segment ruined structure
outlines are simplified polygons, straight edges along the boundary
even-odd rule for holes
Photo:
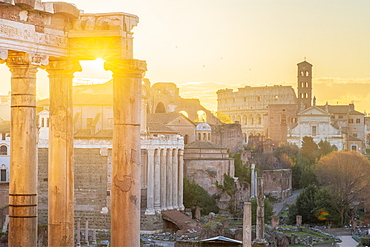
[[[122,13],[90,14],[82,14],[74,5],[62,2],[47,2],[23,0],[3,0],[0,6],[0,60],[9,67],[11,74],[11,125],[9,205],[9,246],[36,246],[37,232],[37,211],[36,120],[36,68],[43,68],[48,72],[50,80],[50,118],[48,183],[49,187],[48,216],[49,246],[73,246],[74,238],[74,189],[72,87],[73,73],[80,70],[79,60],[89,60],[99,58],[105,59],[105,69],[113,71],[114,97],[114,115],[112,165],[112,232],[111,241],[113,246],[139,246],[139,201],[140,187],[138,183],[140,158],[139,150],[141,77],[146,68],[146,62],[133,59],[132,50],[133,39],[131,30],[138,22],[138,16]]]

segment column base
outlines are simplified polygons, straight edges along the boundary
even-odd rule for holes
[[[155,210],[153,209],[146,209],[145,214],[146,215],[155,215]]]
[[[267,241],[263,239],[262,240],[260,239],[256,239],[256,240],[252,242],[252,247],[268,246],[269,245]]]
[[[184,205],[181,205],[179,208],[180,211],[184,211],[185,209]]]

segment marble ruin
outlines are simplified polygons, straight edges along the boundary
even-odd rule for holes
[[[42,2],[38,0],[2,0],[0,7],[0,60],[9,67],[11,74],[11,131],[10,156],[9,215],[9,246],[36,246],[37,236],[37,182],[36,145],[37,139],[36,116],[36,73],[38,68],[43,68],[48,72],[50,80],[50,120],[48,181],[49,185],[48,208],[49,212],[48,225],[49,246],[74,246],[74,189],[72,83],[73,73],[80,70],[79,60],[105,59],[105,69],[113,71],[114,103],[113,151],[112,160],[112,205],[111,242],[114,247],[124,243],[128,246],[139,246],[139,202],[140,186],[139,182],[140,148],[140,103],[142,74],[147,70],[145,61],[133,59],[132,48],[133,44],[132,29],[138,22],[138,16],[122,13],[84,14],[75,5],[63,2]]]

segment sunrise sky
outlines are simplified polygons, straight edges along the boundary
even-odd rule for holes
[[[370,0],[270,0],[129,0],[98,1],[94,0],[74,0],[75,5],[87,13],[104,12],[126,12],[138,15],[141,21],[134,29],[134,58],[147,60],[148,68],[146,76],[152,82],[176,82],[183,97],[195,97],[200,99],[204,106],[212,110],[217,110],[216,93],[217,89],[267,85],[293,85],[296,90],[296,64],[306,59],[313,65],[313,90],[319,104],[323,104],[327,101],[331,104],[346,104],[354,102],[358,111],[370,110],[370,25]],[[110,78],[110,73],[90,67],[84,66],[84,72],[75,74],[76,78]],[[43,96],[47,90],[46,72],[40,72],[39,94]],[[2,65],[1,74],[6,69]],[[7,89],[3,87],[1,93]]]

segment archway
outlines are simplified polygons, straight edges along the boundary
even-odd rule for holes
[[[155,108],[155,113],[166,113],[166,109],[163,103],[161,102],[160,101],[157,105],[156,110]]]

